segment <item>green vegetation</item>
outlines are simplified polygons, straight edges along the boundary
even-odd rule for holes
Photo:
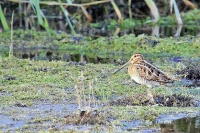
[[[110,19],[112,20],[105,20],[101,22],[101,21],[96,23],[92,23],[91,22],[90,27],[94,28],[98,28],[103,26],[101,25],[107,24],[107,26],[108,30],[112,30],[117,28],[118,27],[122,29],[122,30],[136,28],[141,26],[151,26],[155,25],[154,21],[152,21],[150,17],[146,16],[148,17],[142,18],[144,19],[130,18],[132,19],[128,18],[124,19],[120,24],[116,20]],[[200,18],[198,14],[199,14],[200,10],[199,9],[195,9],[187,12],[182,12],[180,15],[184,24],[187,28],[190,28],[194,30],[194,28],[199,28],[199,26],[195,24],[200,22]],[[174,15],[170,15],[172,16],[165,16],[159,17],[159,21],[158,21],[157,25],[162,26],[174,26],[177,24],[176,20],[176,16]]]
[[[70,101],[74,103],[77,96],[75,88],[75,85],[84,89],[84,95],[88,97],[90,89],[89,82],[92,82],[92,87],[96,98],[98,97],[100,103],[106,103],[110,101],[115,97],[117,98],[142,94],[146,94],[146,87],[136,84],[130,80],[126,69],[114,75],[109,75],[119,67],[112,64],[88,64],[82,65],[58,61],[42,61],[24,60],[11,57],[13,58],[2,58],[0,71],[1,75],[0,80],[1,83],[0,88],[1,97],[0,98],[1,107],[9,109],[6,112],[9,116],[22,115],[34,114],[34,109],[21,111],[19,110],[13,110],[8,106],[23,106],[27,108],[31,108],[35,106],[43,106],[44,101],[53,105],[66,103],[62,106],[67,106],[66,101],[67,99],[69,105]],[[106,121],[112,116],[115,120],[110,123],[113,125],[120,125],[121,121],[129,121],[140,120],[144,122],[148,125],[153,121],[161,114],[180,113],[180,112],[189,113],[196,113],[200,109],[193,107],[173,107],[151,106],[152,107],[144,106],[113,106],[105,104],[105,106],[97,108],[99,111],[104,112],[103,117]],[[46,127],[40,123],[50,122],[62,124],[65,124],[65,118],[51,115],[46,116],[42,109],[39,113],[42,117],[36,116],[32,117],[31,121],[27,124],[23,126],[20,130],[31,129],[43,130]],[[161,94],[166,95],[179,94],[187,96],[195,97],[195,99],[199,99],[198,93],[192,93],[189,91],[193,90],[198,92],[199,88],[188,89],[179,84],[174,84],[172,87],[162,86],[156,88],[151,91],[155,94]],[[173,63],[168,60],[162,61],[156,59],[154,63],[164,71],[174,74],[178,70],[182,69],[184,66],[178,63]],[[84,84],[80,83],[76,83],[80,81],[80,78]],[[71,112],[68,114],[76,114],[76,110],[75,112]],[[80,76],[82,71],[83,77]],[[38,129],[38,124],[40,125]]]
[[[129,121],[140,120],[144,122],[148,125],[153,121],[161,114],[180,113],[180,112],[189,113],[195,113],[199,111],[199,108],[191,107],[171,107],[151,106],[151,108],[144,106],[112,106],[108,104],[111,100],[125,97],[146,94],[146,87],[136,84],[129,79],[126,68],[114,75],[110,74],[119,67],[112,64],[77,64],[58,61],[43,61],[23,60],[12,57],[11,58],[3,57],[0,64],[0,83],[0,95],[1,108],[6,108],[9,110],[5,112],[9,116],[15,117],[16,114],[26,115],[35,113],[32,107],[37,106],[42,107],[43,101],[53,105],[66,104],[62,106],[68,106],[71,101],[77,105],[76,97],[77,98],[76,88],[83,88],[85,97],[87,98],[91,95],[89,85],[93,87],[94,95],[98,102],[106,104],[105,106],[98,108],[98,111],[104,112],[103,117],[104,121],[106,121],[112,116],[115,120],[110,123],[113,125],[120,125],[121,121]],[[95,40],[88,37],[76,36],[55,33],[49,34],[45,32],[39,32],[31,30],[21,31],[23,30],[15,30],[13,36],[13,41],[14,49],[18,49],[22,47],[30,49],[40,47],[48,49],[48,48],[52,48],[61,50],[65,53],[74,54],[87,54],[91,56],[97,55],[101,57],[107,57],[107,54],[113,53],[116,55],[125,54],[128,59],[132,53],[139,52],[143,53],[146,59],[153,61],[155,65],[172,75],[176,73],[177,70],[182,70],[185,66],[181,63],[176,63],[168,60],[169,55],[172,56],[179,56],[196,59],[199,55],[199,37],[185,36],[187,37],[175,38],[171,37],[167,38],[159,38],[152,36],[141,35],[137,37],[131,34],[120,37],[105,38],[103,37]],[[199,88],[189,88],[184,87],[177,81],[172,87],[166,86],[161,86],[152,90],[153,95],[160,94],[166,96],[174,94],[180,94],[184,96],[189,96],[199,100]],[[27,122],[31,122],[31,127],[28,123],[19,129],[22,130],[39,128],[44,130],[45,126],[41,126],[41,123],[49,122],[62,124],[67,124],[62,116],[57,116],[52,115],[48,116],[44,115],[46,113],[39,111],[41,117],[35,116]],[[10,32],[6,32],[0,36],[0,47],[7,49],[7,53],[9,53],[10,38]],[[14,111],[8,107],[11,106],[21,106],[30,109],[29,111]],[[78,106],[75,112],[68,112],[68,114],[77,114]],[[72,118],[75,123],[77,119]],[[80,41],[75,40],[81,37]],[[116,60],[119,57],[115,56]],[[78,97],[81,99],[84,97]],[[133,101],[138,103],[139,101]],[[80,82],[81,79],[83,83]]]
[[[193,23],[194,24],[199,23],[199,18],[197,6],[193,3],[188,1],[184,1],[184,4],[192,8],[194,10],[187,10],[187,12],[183,12],[179,13],[179,9],[178,9],[177,5],[180,5],[180,1],[171,1],[172,3],[164,1],[159,1],[155,2],[155,4],[153,0],[147,0],[138,4],[137,3],[131,3],[131,1],[125,2],[116,2],[112,0],[93,1],[87,2],[89,1],[77,1],[73,4],[71,0],[66,1],[60,0],[58,2],[52,1],[44,1],[34,0],[26,1],[10,0],[4,3],[7,7],[5,8],[9,8],[9,4],[12,3],[19,6],[19,11],[18,9],[19,14],[15,14],[21,19],[15,18],[19,20],[22,26],[22,20],[27,22],[26,27],[27,29],[29,25],[33,29],[40,25],[44,28],[49,32],[51,32],[51,28],[49,25],[48,18],[55,18],[59,19],[63,17],[67,20],[69,26],[72,33],[75,34],[75,29],[79,27],[80,24],[84,24],[86,20],[90,22],[95,19],[91,17],[93,17],[93,10],[90,9],[96,8],[98,13],[98,9],[101,9],[102,14],[95,14],[102,17],[105,17],[100,15],[104,15],[108,16],[103,20],[116,21],[115,26],[119,26],[123,28],[130,28],[136,25],[139,19],[139,25],[144,25],[161,24],[167,24],[165,25],[174,24],[189,24]],[[3,12],[1,8],[0,15],[1,21],[5,30],[9,30],[5,17],[5,16],[11,12]],[[34,21],[32,17],[28,17],[26,11],[30,13],[35,15],[38,21]],[[149,8],[148,14],[139,8],[146,8],[145,6],[146,4]],[[131,20],[132,24],[126,22],[129,26],[123,24],[122,25],[123,21],[127,21],[127,18]],[[168,11],[162,12],[160,17],[158,9],[161,10],[170,10]],[[151,11],[155,19],[153,21],[150,17],[150,11]],[[131,4],[135,5],[137,10],[133,9]],[[169,15],[169,11],[172,13],[173,11],[174,8],[174,15]],[[32,9],[26,5],[29,3],[32,7]],[[129,10],[127,14],[126,6],[128,6]],[[114,10],[114,14],[108,14]],[[63,12],[63,14],[59,14],[59,10]],[[107,3],[103,9],[102,6],[104,4]],[[25,19],[29,18],[29,21],[22,19],[26,18]],[[44,15],[43,10],[47,10]],[[75,7],[73,10],[69,7]],[[48,10],[53,8],[55,10]],[[133,14],[134,10],[136,13]],[[97,21],[103,21],[101,20],[97,20]],[[11,9],[11,11],[15,9]],[[54,14],[54,16],[50,15]]]
[[[147,27],[173,25],[177,23],[186,25],[188,33],[196,31],[195,29],[200,27],[195,24],[200,22],[199,11],[196,5],[188,1],[184,1],[185,4],[195,10],[188,10],[180,13],[178,8],[179,2],[171,1],[171,13],[174,6],[175,15],[168,15],[169,8],[164,11],[156,5],[170,6],[168,2],[162,1],[145,0],[143,3],[134,3],[130,0],[126,3],[123,1],[105,0],[99,1],[77,1],[74,4],[72,0],[63,1],[65,0],[51,1],[44,1],[34,0],[26,1],[10,0],[1,4],[6,4],[0,7],[0,17],[2,25],[5,31],[1,31],[0,38],[0,118],[19,124],[17,131],[37,131],[41,130],[46,131],[61,131],[70,124],[73,126],[80,126],[91,125],[90,131],[102,131],[101,125],[109,131],[115,131],[115,127],[120,126],[123,122],[139,120],[148,125],[155,121],[157,117],[162,114],[169,114],[184,113],[196,115],[200,112],[200,107],[188,107],[199,103],[199,87],[186,87],[182,81],[176,81],[170,86],[163,86],[155,87],[152,91],[154,98],[163,98],[164,103],[152,106],[145,106],[152,104],[141,103],[148,98],[146,94],[146,87],[132,82],[125,68],[113,76],[111,72],[120,67],[113,64],[94,64],[81,62],[45,61],[37,61],[25,59],[19,59],[12,56],[15,51],[27,49],[29,50],[36,49],[57,50],[62,53],[86,55],[90,57],[113,58],[113,61],[119,59],[119,56],[123,55],[123,62],[127,61],[133,53],[142,53],[147,61],[148,60],[176,79],[179,79],[175,72],[184,68],[189,64],[183,62],[175,63],[171,57],[179,57],[187,60],[198,59],[200,55],[200,36],[171,37],[160,38],[155,36],[148,36],[142,33],[138,36],[134,35],[133,31],[139,27]],[[1,124],[0,129],[11,129],[17,125],[12,124]],[[85,36],[79,35],[80,29],[94,36]],[[4,18],[12,14],[10,29],[8,23],[10,21]],[[173,107],[166,107],[166,103],[170,98]],[[33,30],[19,30],[14,23],[24,28]],[[109,32],[108,37],[101,37],[101,33]],[[73,35],[61,31],[67,30],[67,25]],[[67,24],[59,22],[64,18],[66,18]],[[55,21],[50,26],[49,18]],[[47,31],[36,31],[42,27]],[[151,11],[155,20],[149,17]],[[41,57],[46,53],[43,51],[39,53]],[[130,99],[131,104],[124,104]],[[148,5],[150,10],[144,10]],[[132,34],[126,35],[132,30]],[[184,107],[183,102],[188,106]],[[16,10],[15,15],[12,10]],[[182,102],[181,99],[187,99]],[[60,28],[56,28],[59,24]],[[157,31],[159,35],[159,27]],[[181,107],[176,107],[181,104]]]
[[[10,29],[7,24],[5,17],[3,13],[1,5],[0,6],[0,19],[4,29],[6,30],[10,30]]]
[[[85,54],[91,56],[97,56],[102,57],[109,53],[110,54],[112,53],[116,55],[124,54],[130,56],[131,54],[139,52],[143,54],[147,54],[153,56],[157,55],[162,56],[177,56],[197,58],[200,54],[199,53],[200,49],[199,45],[200,37],[188,36],[177,38],[170,37],[164,38],[159,38],[152,36],[140,35],[136,38],[134,34],[126,35],[121,37],[115,36],[110,38],[104,37],[99,38],[94,40],[89,37],[83,37],[79,35],[75,36],[64,34],[65,33],[59,34],[53,33],[51,35],[45,32],[39,32],[31,30],[21,31],[23,30],[14,31],[13,39],[14,49],[27,48],[27,49],[36,48],[40,48],[42,47],[48,49],[48,48],[62,50],[71,54]],[[6,32],[3,34],[1,34],[0,41],[0,47],[4,51],[9,49],[10,41],[10,32]],[[79,42],[75,38],[80,38]]]
[[[110,115],[114,117],[114,118],[118,118],[114,122],[124,120],[124,121],[141,120],[147,122],[146,124],[152,124],[152,120],[153,122],[158,116],[162,114],[179,113],[188,113],[188,114],[196,111],[200,111],[200,109],[199,108],[189,107],[186,109],[187,108],[177,107],[169,108],[169,107],[151,106],[124,106],[112,106],[108,108],[105,109],[110,111],[109,112],[108,116]]]

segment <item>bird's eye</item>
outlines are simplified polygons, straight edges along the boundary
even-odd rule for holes
[[[134,57],[137,57],[135,54]]]

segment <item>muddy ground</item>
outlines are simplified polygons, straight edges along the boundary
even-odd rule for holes
[[[175,116],[182,113],[186,116],[197,116],[200,110],[199,105],[199,89],[198,84],[194,84],[193,81],[198,82],[192,74],[198,75],[199,71],[192,67],[187,67],[182,63],[175,62],[168,58],[162,64],[160,59],[154,60],[154,64],[162,68],[162,70],[174,75],[177,80],[170,86],[162,86],[152,89],[152,92],[156,103],[152,105],[146,97],[146,87],[135,83],[131,81],[127,73],[127,69],[124,69],[115,75],[111,75],[112,72],[120,66],[113,64],[101,64],[83,63],[56,61],[39,61],[18,59],[14,57],[10,58],[1,58],[1,68],[0,103],[1,101],[0,110],[1,123],[0,129],[4,131],[75,131],[119,131],[128,130],[124,126],[124,122],[141,123],[137,125],[150,125],[156,122],[158,118],[165,114],[176,114]],[[154,130],[158,131],[161,130],[157,128]],[[193,77],[192,79],[188,79],[187,77]],[[136,132],[136,129],[130,129]]]
[[[29,31],[18,30],[14,32],[13,38],[14,56],[8,57],[10,42],[10,32],[5,32],[0,39],[1,54],[0,61],[0,124],[0,130],[7,131],[79,131],[123,131],[127,130],[136,131],[143,129],[139,126],[147,126],[158,132],[161,130],[157,124],[154,129],[154,124],[162,118],[160,123],[168,117],[172,115],[177,119],[185,117],[194,117],[199,115],[200,108],[199,107],[200,94],[199,81],[199,68],[200,64],[199,59],[199,44],[200,36],[188,36],[177,38],[170,37],[168,38],[158,38],[154,36],[139,35],[137,38],[132,34],[119,37],[103,37],[93,40],[89,37],[81,37],[78,42],[76,37],[60,33],[51,35],[45,32]],[[135,52],[139,52],[143,54],[146,60],[155,65],[175,79],[174,83],[166,86],[162,85],[151,90],[155,100],[154,104],[150,103],[146,94],[146,87],[131,81],[126,68],[112,76],[113,71],[129,60],[130,56]],[[45,50],[50,50],[52,57],[48,60],[42,60],[51,54]],[[21,59],[15,57],[26,55],[27,59]],[[71,60],[59,60],[63,57],[71,58]],[[107,59],[111,62],[101,62],[102,59]],[[39,47],[40,48],[36,53],[32,52]],[[77,55],[80,55],[81,60],[77,59]],[[51,52],[56,49],[56,52]],[[88,60],[92,61],[89,64]]]

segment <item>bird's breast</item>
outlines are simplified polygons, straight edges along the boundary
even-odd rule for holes
[[[130,66],[129,64],[128,70],[129,76],[130,74],[131,79],[140,84],[145,84],[145,80],[139,76],[138,70],[137,69],[135,65],[131,64]]]

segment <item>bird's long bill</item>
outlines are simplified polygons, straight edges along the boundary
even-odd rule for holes
[[[125,67],[126,66],[130,64],[130,61],[129,61],[126,63],[118,69],[113,72],[114,75],[116,73]]]

